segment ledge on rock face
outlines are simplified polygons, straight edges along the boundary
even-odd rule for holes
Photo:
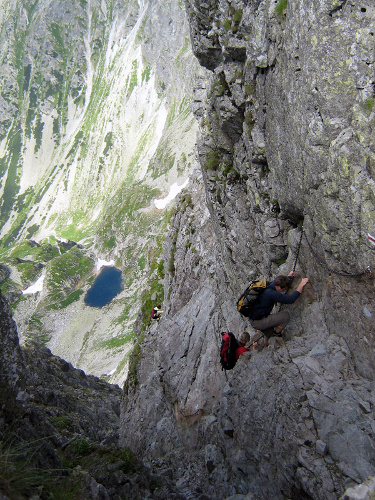
[[[216,47],[212,46],[209,40],[207,40],[206,45],[203,50],[201,46],[201,41],[199,45],[197,44],[193,45],[193,51],[198,60],[201,65],[209,70],[213,70],[221,63],[222,59],[222,50]]]
[[[226,59],[226,62],[231,60],[241,62],[246,62],[246,42],[243,40],[239,40],[233,37],[232,37],[226,42],[225,50],[224,54]]]

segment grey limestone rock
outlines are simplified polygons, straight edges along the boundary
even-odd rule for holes
[[[165,261],[173,255],[174,267],[165,277],[165,316],[147,335],[136,369],[137,379],[128,378],[122,406],[121,442],[151,460],[165,459],[178,484],[187,484],[186,497],[197,498],[201,492],[213,499],[251,495],[255,498],[334,500],[340,498],[348,487],[363,482],[375,473],[373,396],[374,392],[374,279],[364,271],[374,261],[374,249],[367,236],[375,233],[374,178],[374,8],[370,2],[317,2],[211,1],[204,5],[185,0],[190,20],[192,47],[199,61],[213,73],[205,101],[201,89],[193,107],[200,126],[196,147],[202,170],[190,184],[191,207],[178,206],[165,247]],[[236,311],[236,300],[250,279],[262,277],[268,280],[280,273],[288,274],[295,264],[298,277],[309,276],[312,282],[295,304],[287,307],[292,319],[284,333],[284,341],[253,352],[250,359],[240,359],[232,372],[221,372],[219,363],[220,331],[239,333],[245,328],[253,334],[252,326]]]
[[[0,291],[0,347],[1,369],[1,385],[4,390],[10,390],[16,395],[17,391],[24,389],[25,377],[25,369],[23,357],[18,341],[18,337],[15,323],[11,316],[9,305],[5,298]]]

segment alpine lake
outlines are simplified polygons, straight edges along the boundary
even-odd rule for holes
[[[112,299],[122,291],[122,272],[115,267],[104,267],[97,276],[92,286],[86,294],[84,300],[85,304],[91,307],[101,308],[111,302]]]

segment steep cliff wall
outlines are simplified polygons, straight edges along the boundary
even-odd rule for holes
[[[236,493],[256,498],[338,499],[348,485],[359,483],[375,473],[374,434],[374,280],[365,270],[374,260],[374,249],[367,236],[374,233],[374,23],[375,11],[370,2],[330,1],[185,1],[190,18],[192,47],[200,63],[212,71],[212,78],[206,88],[196,89],[195,113],[199,122],[198,151],[202,170],[180,202],[164,253],[170,269],[165,281],[165,312],[158,325],[153,325],[134,361],[133,375],[126,384],[122,412],[121,442],[147,457],[156,469],[172,475],[186,498],[224,498]],[[260,275],[268,279],[293,267],[303,224],[304,230],[296,273],[311,277],[311,286],[293,306],[287,307],[293,318],[284,334],[284,340],[239,361],[232,373],[221,372],[219,362],[220,330],[238,332],[251,326],[236,312],[236,299],[248,280]]]

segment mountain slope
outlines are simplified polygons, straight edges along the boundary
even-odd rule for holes
[[[161,294],[160,276],[148,277],[158,265],[162,276],[161,251],[164,231],[168,224],[168,210],[156,210],[153,201],[156,197],[164,197],[173,183],[183,186],[195,164],[194,152],[196,123],[190,111],[192,84],[197,68],[189,46],[186,15],[181,2],[131,1],[122,3],[83,1],[66,4],[40,1],[32,4],[20,2],[4,7],[1,22],[1,99],[0,150],[1,200],[0,215],[3,259],[11,273],[2,286],[10,300],[17,303],[15,315],[21,338],[36,337],[48,341],[58,354],[97,375],[112,373],[131,346],[133,323],[141,306],[141,292],[146,289],[149,298],[157,288]],[[103,311],[88,310],[84,305],[83,297],[95,273],[94,264],[99,259],[114,263],[123,270],[124,292]],[[72,258],[75,278],[64,284],[58,281],[66,259],[57,255],[61,250],[61,240],[80,242],[81,248]],[[24,238],[31,239],[48,251],[50,243],[55,247],[53,259],[40,259],[40,252],[21,245]],[[24,290],[42,275],[46,275],[42,292],[30,298],[20,296],[20,289]],[[83,255],[92,261],[90,267],[80,269]],[[97,351],[102,353],[102,364],[96,366]],[[123,381],[125,376],[122,364],[118,371]],[[61,293],[50,299],[60,285]]]
[[[186,77],[185,66],[181,68],[187,48],[183,27],[183,10],[175,6],[174,50],[169,49],[168,69],[173,71],[158,74],[158,53],[154,49],[153,60],[148,60],[147,40],[144,31],[151,37],[168,41],[170,36],[163,35],[165,10],[158,12],[158,4],[129,2],[121,7],[92,2],[83,2],[61,9],[54,9],[52,3],[46,2],[28,8],[19,5],[23,16],[16,9],[3,23],[3,34],[12,31],[2,50],[3,85],[2,144],[3,158],[2,235],[11,238],[37,232],[37,226],[43,228],[46,235],[53,233],[76,240],[89,233],[90,227],[95,226],[109,196],[121,183],[144,179],[150,161],[161,139],[164,129],[173,124],[174,115],[188,114],[188,98],[175,83]],[[185,162],[180,159],[188,140],[180,147],[180,156],[174,159],[182,170]],[[150,30],[152,16],[159,20]],[[6,101],[14,112],[6,112]],[[165,48],[159,44],[159,53]]]

